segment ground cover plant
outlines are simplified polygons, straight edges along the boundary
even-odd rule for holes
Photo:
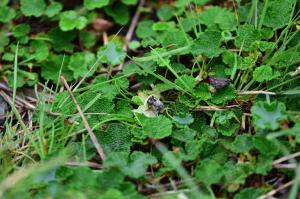
[[[299,162],[300,134],[300,25],[299,14],[300,2],[296,0],[162,0],[158,1],[132,0],[73,0],[1,0],[0,5],[0,64],[1,68],[0,97],[1,126],[0,153],[0,198],[86,198],[109,199],[155,198],[170,199],[185,198],[196,199],[231,198],[235,199],[276,198],[299,198],[300,170]]]

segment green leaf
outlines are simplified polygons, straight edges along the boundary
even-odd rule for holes
[[[163,46],[164,47],[169,48],[167,47],[172,47],[176,48],[183,47],[187,45],[187,39],[191,41],[193,40],[188,36],[186,36],[184,32],[180,30],[176,29],[172,29],[172,30],[165,31],[165,32],[160,38],[161,42]]]
[[[104,150],[105,154],[108,154],[112,152],[118,152],[122,151],[125,152],[129,152],[132,144],[131,139],[130,131],[129,131],[128,127],[122,124],[115,123],[111,123],[104,132],[101,132],[97,134],[97,138],[98,138],[100,143]]]
[[[170,120],[166,117],[162,115],[158,115],[160,116],[150,118],[143,116],[141,120],[143,130],[148,137],[155,139],[161,139],[170,135],[171,135],[172,131],[172,124]]]
[[[114,66],[120,64],[125,58],[126,54],[122,48],[117,44],[119,43],[114,42],[110,42],[105,46],[101,47],[98,51],[98,57],[100,57],[100,61],[103,63],[105,63],[110,64]]]
[[[191,114],[189,113],[184,113],[186,114],[181,114],[178,116],[173,116],[173,120],[179,124],[182,125],[187,125],[193,123],[194,120]]]
[[[209,58],[211,58],[219,56],[224,50],[223,48],[220,48],[222,40],[222,37],[221,32],[213,31],[207,31],[205,32],[200,34],[198,39],[195,40],[191,48],[191,53],[195,55],[201,54]]]
[[[76,52],[71,56],[68,68],[74,72],[73,76],[76,80],[79,77],[83,77],[89,70],[89,68],[91,68],[95,62],[96,61],[95,56],[93,53],[89,52],[82,53]],[[95,67],[94,71],[90,72],[88,76],[91,76],[96,69]]]
[[[122,4],[123,3],[127,5],[133,5],[137,4],[138,0],[122,0]]]
[[[48,46],[46,42],[41,40],[33,40],[31,43],[30,47],[34,50],[34,54],[32,53],[30,54],[33,54],[35,60],[39,62],[40,62],[47,59],[48,55],[49,55],[49,51]]]
[[[279,152],[280,148],[276,144],[274,141],[266,139],[265,137],[261,136],[254,136],[253,139],[253,143],[254,147],[260,151],[260,153],[269,156],[276,156]]]
[[[294,5],[296,2],[296,0],[272,0],[267,3],[267,7],[265,17],[263,22],[263,26],[264,25],[271,28],[276,29],[282,28],[289,23],[292,16]]]
[[[115,152],[109,153],[107,158],[103,164],[107,167],[115,167],[119,169],[126,175],[133,178],[138,178],[144,175],[146,170],[149,165],[154,164],[158,161],[156,159],[154,156],[138,151],[134,151],[131,155],[129,159],[128,157],[128,153],[124,152]]]
[[[2,0],[0,3],[1,8],[2,6],[6,6],[9,2],[9,0]]]
[[[86,48],[88,48],[93,47],[96,43],[97,39],[95,34],[93,32],[89,31],[81,31],[80,30],[79,35],[80,40]]]
[[[121,3],[118,3],[113,6],[105,7],[105,12],[107,15],[112,17],[116,23],[121,24],[119,25],[124,25],[128,23],[130,18],[129,9],[128,11],[128,6],[125,5]]]
[[[149,37],[156,36],[156,32],[152,29],[152,27],[154,23],[154,21],[150,20],[146,20],[139,22],[139,23],[137,27],[136,32],[136,33],[138,37],[143,39],[144,38]]]
[[[231,151],[235,152],[236,153],[245,153],[250,151],[253,147],[252,136],[248,134],[244,134],[236,136],[235,140],[231,143],[230,147]]]
[[[194,138],[196,134],[196,131],[187,127],[186,128],[180,129],[178,129],[172,132],[172,138],[173,138],[180,141],[185,142],[192,141]]]
[[[109,189],[109,190],[104,193],[104,194],[99,196],[99,197],[96,198],[100,199],[126,199],[122,196],[124,195],[118,190],[114,189]]]
[[[24,23],[25,24],[20,24],[14,27],[13,29],[13,33],[14,37],[19,38],[20,38],[27,35],[30,31],[30,27],[29,25]]]
[[[35,73],[33,73],[18,69],[17,74],[17,78],[16,87],[19,88],[25,85],[26,84],[30,86],[35,85],[38,81],[38,75]],[[10,72],[8,76],[8,82],[9,86],[13,87],[14,85],[14,81],[13,83],[14,77],[14,73]]]
[[[172,29],[174,29],[176,25],[173,21],[169,21],[171,22],[157,22],[152,25],[152,29],[155,31],[164,31]]]
[[[196,167],[195,172],[196,179],[203,183],[209,186],[213,184],[214,184],[218,183],[221,179],[223,175],[222,166],[217,162],[215,160],[205,159],[206,160],[202,160],[200,164]]]
[[[260,197],[264,192],[260,189],[254,188],[246,188],[244,189],[234,196],[234,199],[256,199]]]
[[[131,154],[130,159],[130,161],[128,165],[128,166],[123,169],[125,173],[126,174],[131,177],[134,178],[138,178],[145,175],[145,172],[148,166],[156,163],[157,161],[157,159],[153,156],[149,154],[144,153],[140,151],[135,151]]]
[[[45,11],[45,15],[46,15],[51,18],[52,17],[56,15],[62,10],[63,6],[61,3],[53,1],[51,1],[51,2],[47,7]]]
[[[275,101],[269,104],[266,102],[259,101],[251,108],[251,112],[253,119],[253,123],[256,129],[262,130],[263,129],[275,130],[279,128],[280,124],[280,121],[285,120],[287,117],[285,109],[286,109],[284,104],[280,102]]]
[[[65,56],[65,59],[63,55],[56,56],[58,55],[52,55],[47,62],[43,63],[41,67],[41,76],[47,80],[51,80],[56,83],[58,80],[59,76],[59,72],[62,66],[62,74],[69,80],[73,79],[71,71],[66,67],[68,63],[69,60],[67,56]],[[63,66],[62,65],[62,63],[64,63]]]
[[[168,21],[169,20],[173,17],[174,12],[173,7],[167,4],[164,4],[163,6],[159,8],[157,12],[157,16],[162,20]]]
[[[256,28],[252,25],[246,24],[241,26],[240,26],[238,30],[237,31],[237,36],[235,42],[236,47],[238,48],[242,48],[242,50],[247,51],[251,50],[251,49],[253,42],[258,41],[260,40],[261,36],[259,30],[255,29]]]
[[[253,73],[253,79],[258,82],[261,82],[268,81],[274,78],[273,71],[271,67],[267,65],[262,65],[264,66],[261,66],[257,68],[256,67]]]
[[[15,10],[6,6],[1,7],[0,5],[0,22],[6,23],[10,21],[14,18],[15,18],[16,15]]]
[[[219,25],[217,26],[222,30],[233,30],[235,29],[237,25],[237,21],[234,13],[224,8],[216,7],[211,7],[203,12],[199,15],[199,19],[201,24],[205,24],[206,26],[211,27],[215,25]]]
[[[3,32],[0,32],[0,52],[3,52],[5,46],[9,44],[9,38],[7,37],[7,33]]]
[[[38,17],[42,15],[46,7],[46,4],[44,0],[21,0],[20,3],[21,3],[21,7],[20,8],[22,12],[25,16],[33,16]]]
[[[51,40],[53,44],[54,50],[58,52],[64,51],[67,52],[73,52],[74,45],[72,42],[76,37],[76,32],[74,31],[70,31],[66,32],[62,31],[58,28],[53,28],[55,29],[51,29],[48,33],[48,35]]]
[[[232,136],[237,130],[240,126],[239,124],[235,123],[229,123],[229,124],[218,126],[217,130],[223,135],[226,136]]]
[[[84,7],[88,9],[88,10],[92,10],[96,8],[100,8],[105,6],[109,4],[109,0],[84,0]]]
[[[228,86],[222,89],[218,89],[216,93],[212,96],[211,101],[216,104],[222,104],[232,100],[235,99],[236,95],[236,93],[235,89],[231,86]]]
[[[186,75],[181,76],[175,80],[175,84],[179,86],[180,88],[185,89],[191,90],[191,89],[195,87],[196,83],[196,81],[194,77],[190,76],[185,74]]]
[[[60,15],[59,27],[64,31],[69,31],[75,29],[75,28],[80,30],[84,28],[87,25],[88,21],[85,17],[81,16],[78,16],[78,15],[75,11],[71,10],[63,12]]]

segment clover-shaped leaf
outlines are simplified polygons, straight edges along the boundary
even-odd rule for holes
[[[285,109],[286,109],[284,104],[280,102],[273,102],[269,104],[270,103],[264,102],[257,102],[251,109],[251,114],[252,112],[254,126],[258,129],[263,129],[274,130],[278,129],[280,125],[280,121],[285,120],[287,117]]]
[[[65,31],[69,31],[75,29],[75,28],[80,30],[84,28],[87,25],[88,21],[85,17],[81,16],[78,16],[78,15],[75,11],[71,10],[70,11],[66,11],[61,13],[60,16],[59,27],[60,25],[61,30]]]
[[[122,48],[115,42],[110,42],[105,46],[101,47],[98,51],[98,57],[100,57],[100,61],[103,63],[105,63],[110,64],[114,66],[120,64],[125,58],[126,54]]]
[[[20,1],[21,5],[21,8],[20,8],[22,12],[25,16],[33,16],[38,17],[42,15],[46,7],[46,4],[44,0],[22,0]]]

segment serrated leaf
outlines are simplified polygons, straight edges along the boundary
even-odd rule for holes
[[[176,139],[177,140],[184,142],[192,141],[194,138],[196,134],[196,131],[191,129],[187,127],[186,128],[180,129],[178,129],[172,132],[172,138]]]
[[[294,5],[296,2],[296,0],[275,0],[268,2],[268,3],[264,19],[263,24],[264,25],[268,27],[270,27],[274,29],[278,29],[283,27],[289,23],[293,11]]]
[[[98,57],[100,57],[100,61],[103,63],[105,63],[110,64],[114,66],[120,64],[125,58],[126,54],[122,48],[115,42],[110,42],[105,46],[101,47],[98,51]]]
[[[96,36],[93,32],[89,31],[80,31],[79,36],[80,40],[86,48],[89,48],[94,46],[97,40]]]
[[[41,40],[33,40],[31,43],[30,47],[34,50],[35,53],[32,53],[36,61],[40,62],[47,59],[48,55],[49,55],[49,51],[48,46],[46,42]]]
[[[234,199],[256,199],[264,193],[261,189],[253,188],[247,188],[245,189],[244,189],[238,193],[234,196]]]
[[[76,32],[74,31],[70,31],[66,32],[62,31],[58,28],[54,28],[49,31],[48,34],[49,37],[53,43],[54,50],[58,52],[64,51],[67,52],[72,52],[74,47],[74,45],[72,42],[76,37]]]
[[[261,82],[268,81],[274,78],[273,71],[271,67],[267,65],[262,65],[264,66],[261,66],[257,68],[256,67],[253,73],[253,79],[258,82]]]
[[[130,18],[129,9],[128,11],[128,6],[125,5],[121,3],[118,3],[113,6],[105,7],[105,11],[107,15],[111,16],[114,20],[115,22],[121,25],[124,25],[128,23]]]
[[[137,4],[138,1],[136,0],[122,0],[122,4],[123,3],[127,5],[133,5]]]
[[[51,1],[51,2],[47,7],[45,11],[45,15],[49,16],[47,17],[52,17],[56,15],[62,10],[63,6],[61,3],[53,1]]]
[[[91,68],[95,62],[96,61],[95,56],[93,53],[89,52],[82,53],[76,52],[71,56],[68,68],[73,71],[73,76],[76,80],[79,77],[83,77],[89,70],[89,68]],[[91,76],[96,69],[96,66],[93,71],[89,73],[88,77],[89,76]]]
[[[205,101],[210,99],[212,95],[211,94],[209,84],[205,83],[201,83],[194,89],[194,93],[195,97],[201,100]]]
[[[252,25],[247,24],[240,26],[237,31],[237,36],[235,42],[236,47],[238,48],[242,48],[242,50],[247,51],[251,50],[251,49],[253,42],[258,41],[260,40],[261,36],[259,30],[255,29],[256,28]]]
[[[205,32],[200,34],[198,39],[195,40],[191,48],[191,53],[195,55],[197,55],[201,54],[209,58],[211,58],[219,56],[224,50],[225,49],[221,48],[222,37],[221,32],[213,31],[207,31]]]
[[[200,164],[196,167],[195,173],[196,179],[205,184],[209,186],[217,183],[221,180],[222,176],[223,176],[222,167],[219,163],[214,160],[204,159],[206,160],[202,160]]]
[[[179,86],[180,88],[190,90],[195,87],[196,83],[196,81],[194,77],[190,76],[185,74],[186,75],[181,76],[175,80],[175,84]]]
[[[245,153],[250,151],[253,147],[252,136],[248,134],[244,134],[236,136],[235,140],[231,143],[230,148],[233,152],[238,153]]]
[[[1,7],[0,5],[0,22],[6,23],[13,19],[13,17],[14,19],[16,15],[15,10],[6,6]]]
[[[144,116],[144,117],[141,122],[142,122],[142,126],[143,130],[148,137],[155,139],[161,139],[170,135],[171,135],[172,131],[172,124],[170,120],[166,117],[162,115],[158,115],[160,116],[149,118]]]
[[[211,101],[216,104],[221,104],[232,100],[235,99],[236,95],[236,91],[232,86],[228,86],[222,89],[218,89],[216,93],[212,96]]]
[[[14,27],[13,32],[14,37],[19,38],[20,38],[27,35],[30,31],[31,28],[30,27],[28,24],[22,23],[24,24],[20,24]]]
[[[129,127],[124,126],[126,125],[114,123],[113,124],[109,124],[107,128],[104,132],[101,132],[97,133],[97,139],[98,137],[100,143],[104,150],[105,154],[111,153],[112,152],[116,152],[120,151],[129,152],[131,145],[132,145],[130,132],[128,128]]]
[[[261,154],[269,156],[276,156],[279,152],[280,148],[276,144],[274,141],[266,139],[265,137],[261,136],[254,136],[253,139],[253,146],[260,151]]]
[[[0,32],[0,52],[3,52],[5,46],[9,44],[9,38],[8,38],[6,33],[4,32]]]
[[[235,29],[237,25],[237,21],[235,16],[234,13],[224,8],[216,7],[212,7],[202,12],[199,16],[200,23],[204,24],[209,27],[216,25],[218,25],[221,30],[233,30]]]
[[[157,16],[162,20],[166,20],[166,21],[171,19],[173,16],[174,11],[172,7],[172,6],[165,4],[163,6],[159,8],[157,12]]]
[[[251,109],[251,113],[253,118],[253,122],[256,129],[262,130],[263,129],[276,130],[280,125],[280,121],[281,121],[287,118],[287,116],[285,110],[285,106],[283,103],[275,101],[269,104],[266,102],[259,101]]]
[[[109,4],[109,0],[84,0],[84,7],[88,9],[88,10],[92,10],[96,8],[100,8],[105,6]]]
[[[42,15],[46,7],[46,4],[44,0],[21,0],[20,2],[21,6],[20,8],[22,12],[25,16],[33,16],[38,17]]]
[[[75,29],[75,28],[80,30],[84,28],[87,25],[88,21],[85,17],[81,16],[78,16],[78,15],[75,11],[71,10],[63,12],[60,15],[59,27],[64,31],[69,31]]]

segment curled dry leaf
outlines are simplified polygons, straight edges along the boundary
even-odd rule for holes
[[[112,22],[109,21],[104,19],[98,18],[94,20],[92,26],[93,24],[93,29],[95,29],[95,30],[103,32],[108,30],[113,26]]]
[[[208,77],[208,81],[210,85],[211,84],[215,89],[219,89],[223,88],[229,84],[230,83],[230,79],[219,77]]]

